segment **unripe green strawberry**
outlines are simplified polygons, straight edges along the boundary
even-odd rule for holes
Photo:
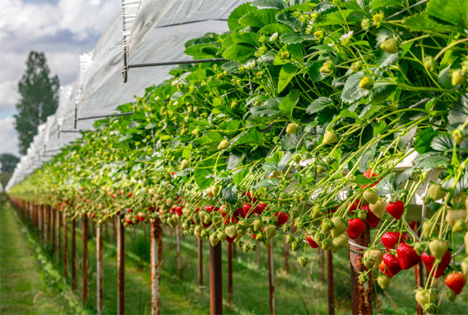
[[[334,132],[330,131],[326,131],[324,135],[322,143],[325,145],[331,144],[336,142],[338,139],[338,138]]]
[[[434,222],[430,221],[426,221],[423,225],[423,230],[422,235],[427,239],[434,234],[438,233],[438,228],[436,224]]]
[[[254,228],[252,229],[256,232],[260,231],[261,229],[264,225],[262,221],[258,219],[256,219],[253,224]]]
[[[199,237],[200,239],[201,235],[201,232],[203,228],[201,226],[197,226],[194,228],[194,232],[195,236]]]
[[[281,58],[284,59],[289,59],[290,55],[291,54],[287,51],[281,53]]]
[[[462,261],[461,266],[463,274],[466,274],[464,275],[468,276],[468,257],[467,257]],[[468,253],[468,245],[467,247],[466,245],[465,249]],[[465,243],[467,243],[466,240]],[[468,236],[468,233],[467,234]]]
[[[323,250],[332,250],[333,246],[332,241],[328,240],[330,239],[325,239],[321,242],[320,246],[321,246]]]
[[[455,233],[465,233],[468,229],[468,227],[465,221],[460,219],[456,220],[452,228],[452,231]]]
[[[249,222],[245,220],[242,220],[238,222],[238,227],[241,227],[243,229],[247,229],[250,225],[250,223]]]
[[[302,158],[300,154],[295,154],[292,158],[295,163],[298,164],[300,163]]]
[[[250,248],[249,244],[243,244],[242,247],[242,251],[243,249],[244,253],[247,253],[250,249]]]
[[[256,251],[257,249],[257,244],[256,243],[252,243],[254,244],[250,244],[252,245],[250,246],[252,251]]]
[[[370,19],[366,18],[362,20],[361,23],[361,28],[364,30],[370,29],[369,28],[371,24],[370,23]]]
[[[383,254],[380,250],[374,249],[370,249],[366,251],[365,252],[362,260],[364,265],[369,269],[377,269],[379,265],[383,258]]]
[[[462,84],[466,81],[466,77],[461,70],[456,70],[452,73],[451,82],[453,86],[458,86],[456,85]]]
[[[221,241],[225,241],[227,237],[226,233],[222,231],[217,234],[217,238]]]
[[[380,46],[381,49],[390,54],[394,54],[398,52],[398,44],[396,39],[394,38],[390,38],[383,42]]]
[[[266,227],[264,231],[265,231],[265,235],[267,239],[270,239],[277,235],[277,231],[276,226],[272,225],[270,225]]]
[[[239,102],[237,101],[233,101],[231,104],[231,108],[233,109],[238,107],[239,106]]]
[[[169,207],[172,207],[174,203],[174,200],[172,198],[168,198],[166,201],[166,205]]]
[[[459,145],[464,139],[464,135],[463,131],[459,129],[456,129],[452,131],[452,136],[456,144]]]
[[[361,219],[361,220],[365,221],[367,217],[367,213],[366,212],[361,210],[357,210],[356,213],[357,214],[357,218]]]
[[[417,302],[421,307],[425,308],[426,305],[434,303],[435,299],[435,294],[428,290],[424,289],[420,289],[416,291],[415,298]]]
[[[371,203],[369,206],[370,211],[377,217],[380,219],[382,219],[386,211],[385,211],[387,203],[383,200],[378,200],[377,202],[373,204]]]
[[[332,221],[331,220],[327,218],[322,222],[321,229],[322,233],[326,234],[324,235],[329,235],[331,230],[332,229],[334,225]]]
[[[219,187],[217,186],[211,186],[210,189],[211,187],[211,191],[214,197],[215,196],[217,195],[219,191]]]
[[[468,232],[467,232],[464,237],[465,249],[465,251],[468,255]]]
[[[425,56],[423,61],[424,65],[424,67],[430,71],[434,71],[435,65],[434,58],[431,56]]]
[[[224,150],[229,148],[229,141],[225,139],[221,141],[218,146],[218,150]]]
[[[377,278],[377,282],[380,287],[384,290],[387,288],[390,282],[390,278],[388,276],[384,275],[379,275]]]
[[[286,128],[286,133],[291,134],[295,134],[297,132],[298,126],[296,123],[289,123]]]
[[[312,211],[312,217],[313,219],[317,219],[321,217],[322,217],[323,213],[323,212],[320,205],[317,204],[313,206]]]
[[[180,169],[182,170],[186,169],[189,165],[189,162],[187,160],[183,160],[181,163]]]
[[[446,242],[441,240],[434,240],[429,243],[429,248],[431,253],[435,258],[437,260],[441,260],[448,248],[448,246]]]
[[[372,85],[372,80],[368,77],[364,77],[360,80],[359,85],[359,87],[366,90],[371,89],[373,84]]]
[[[225,228],[225,232],[228,237],[232,238],[236,236],[237,235],[237,231],[236,226],[229,226]]]
[[[379,28],[381,24],[384,20],[384,14],[382,13],[378,13],[374,15],[373,14],[373,18],[374,26],[375,24],[377,28]]]
[[[286,237],[286,243],[289,244],[293,243],[295,241],[295,237],[292,235],[288,234]]]
[[[432,200],[438,200],[444,197],[445,196],[445,192],[442,188],[441,185],[435,184],[431,184],[428,189],[427,196]]]
[[[368,203],[372,204],[376,204],[378,200],[378,195],[376,191],[372,190],[367,190],[363,192],[363,197]],[[385,208],[384,209],[385,211]]]
[[[319,40],[323,38],[324,36],[324,32],[321,30],[317,30],[319,31],[315,31],[313,34],[316,40]]]
[[[324,167],[325,166],[319,165],[317,167],[317,173],[320,174],[325,171],[326,171],[326,168]]]
[[[332,221],[334,225],[334,226],[331,231],[332,237],[335,238],[343,233],[347,230],[348,226],[348,225],[347,221],[346,221],[340,217],[334,217],[333,219],[332,217]]]
[[[335,249],[338,250],[342,248],[347,248],[348,246],[348,242],[349,238],[347,234],[345,233],[344,233],[333,239],[332,244]]]
[[[244,235],[244,234],[240,232],[238,233],[237,234],[234,240],[235,243],[239,243]]]
[[[301,257],[297,259],[299,260],[298,261],[302,268],[304,268],[309,264],[310,260],[309,258],[305,257]]]
[[[446,222],[452,227],[455,225],[456,221],[460,220],[464,221],[466,217],[467,213],[467,211],[465,210],[448,210],[447,213],[446,218]]]
[[[217,234],[214,233],[210,235],[209,240],[210,242],[213,247],[217,245],[220,241],[217,237]]]

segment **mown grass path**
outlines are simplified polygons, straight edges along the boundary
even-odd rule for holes
[[[62,313],[62,308],[41,277],[41,273],[36,260],[26,237],[21,231],[19,223],[16,219],[12,209],[3,204],[0,208],[0,314],[58,314]]]

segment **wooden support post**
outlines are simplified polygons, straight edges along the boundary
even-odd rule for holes
[[[327,278],[327,285],[328,307],[328,314],[330,315],[334,315],[335,313],[334,300],[334,284],[333,263],[333,255],[331,251],[327,250],[326,252],[326,256]]]
[[[364,265],[362,261],[362,254],[357,254],[350,251],[351,279],[351,287],[352,309],[352,314],[363,315],[372,314],[373,311],[372,306],[372,275],[371,273],[368,281],[361,284],[358,279],[360,272],[364,272],[368,270]],[[357,245],[368,246],[370,242],[370,229],[367,227],[355,241]],[[362,250],[350,244],[350,249],[356,251],[362,251]]]
[[[51,207],[48,205],[44,206],[46,207],[47,221],[47,241],[51,244],[53,244],[52,233],[52,214]],[[53,245],[52,246],[53,248]]]
[[[86,304],[88,297],[88,245],[87,247],[88,239],[88,218],[86,214],[85,214],[82,219],[82,231],[83,261],[82,265],[83,279],[83,303]]]
[[[274,273],[274,265],[273,244],[273,239],[270,239],[270,244],[268,247],[268,266],[269,288],[269,298],[270,314],[272,315],[276,314],[275,297]]]
[[[158,315],[161,313],[160,306],[160,273],[162,262],[162,233],[161,222],[159,218],[149,220],[151,229],[150,231],[151,239],[151,315]]]
[[[200,289],[203,285],[203,243],[201,238],[196,238],[197,242],[198,254],[198,281],[199,287]]]
[[[57,230],[57,262],[59,262],[61,257],[61,218],[61,213],[57,208],[56,212]]]
[[[181,276],[181,272],[182,268],[181,261],[181,256],[180,237],[180,225],[179,223],[176,227],[176,232],[175,230],[176,236],[176,245],[177,263],[177,274],[180,279]]]
[[[222,242],[213,247],[210,242],[210,250],[210,315],[218,315],[223,313],[222,300],[222,259],[221,255],[222,247]]]
[[[121,315],[125,315],[125,229],[123,224],[122,219],[120,214],[115,217],[117,217],[117,261],[118,275],[117,273],[118,281],[118,305],[117,314]]]
[[[233,245],[230,241],[227,244],[227,270],[228,276],[227,274],[228,286],[228,304],[232,309],[233,301],[233,291],[232,266],[232,249]]]
[[[96,270],[96,281],[97,297],[96,301],[97,305],[97,312],[99,315],[103,314],[103,245],[102,230],[101,225],[98,224],[96,227],[96,259],[97,263]]]
[[[72,291],[76,291],[76,220],[72,218],[70,226],[71,232],[71,274],[72,280],[71,285]]]
[[[66,213],[63,212],[62,215],[63,236],[63,261],[64,275],[65,281],[68,275],[68,241],[67,222]]]
[[[285,265],[285,269],[286,273],[289,273],[289,247],[287,242],[286,239],[287,238],[285,234],[284,237],[284,253]]]
[[[55,209],[50,206],[51,220],[51,242],[52,252],[52,256],[53,258],[56,250],[55,245],[56,247],[56,220],[55,218],[57,214]]]

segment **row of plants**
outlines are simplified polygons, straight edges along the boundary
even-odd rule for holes
[[[255,250],[257,242],[266,246],[280,233],[285,233],[292,250],[304,253],[297,261],[304,267],[309,263],[310,247],[334,251],[346,249],[371,228],[372,241],[358,250],[368,271],[360,274],[360,281],[367,281],[371,272],[377,274],[377,283],[385,290],[393,277],[423,261],[429,273],[426,283],[415,291],[415,299],[427,311],[436,313],[434,280],[444,275],[449,299],[453,302],[466,283],[468,273],[467,242],[468,140],[465,136],[468,129],[467,58],[468,2],[460,0],[419,2],[403,0],[308,0],[257,0],[237,7],[228,18],[229,32],[221,35],[212,33],[187,42],[185,53],[195,59],[224,58],[228,61],[183,65],[169,71],[172,77],[158,86],[149,87],[134,103],[120,106],[119,111],[131,114],[98,121],[94,131],[89,132],[8,192],[12,196],[54,206],[74,217],[86,215],[102,224],[117,214],[124,215],[125,224],[130,225],[156,218],[173,227],[180,225],[186,233],[209,239],[213,247],[220,242],[234,242],[245,251]],[[409,221],[420,221],[419,227]]]

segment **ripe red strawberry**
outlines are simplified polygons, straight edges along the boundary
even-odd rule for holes
[[[210,205],[208,205],[204,207],[205,212],[206,211],[209,211],[210,213],[214,210],[214,206]]]
[[[445,284],[457,295],[461,292],[467,281],[467,276],[462,273],[462,272],[458,271],[450,273],[446,276],[445,280]]]
[[[404,233],[401,234],[401,240],[400,237],[400,232],[387,232],[383,234],[382,239],[381,239],[383,244],[387,251],[388,253],[391,250],[395,249],[395,247],[399,244],[398,240],[400,239],[400,243],[404,242],[408,239],[408,235]]]
[[[232,237],[232,238],[228,236],[226,236],[226,240],[228,243],[232,243],[237,236],[237,233],[236,236]]]
[[[402,201],[399,200],[395,202],[389,202],[386,206],[386,211],[393,217],[398,220],[402,218],[401,217],[405,209],[404,204]]]
[[[132,213],[133,211],[133,209],[131,207],[129,210],[128,208],[128,213]]]
[[[393,276],[399,273],[402,269],[398,260],[395,256],[389,253],[387,253],[383,255],[383,262]]]
[[[447,250],[445,254],[443,256],[435,272],[435,278],[442,276],[446,269],[449,265],[451,260],[451,255],[449,251]],[[435,257],[433,255],[429,255],[425,252],[423,252],[421,256],[421,259],[425,266],[428,272],[429,273],[432,269],[435,261]],[[434,271],[432,271],[433,273],[434,275]]]
[[[392,276],[393,278],[393,275],[383,261],[381,263],[380,261],[379,268],[382,272],[383,273],[387,276],[391,278]]]
[[[144,221],[147,217],[147,215],[146,214],[142,212],[138,212],[137,217],[138,215],[138,219],[140,222]]]
[[[377,177],[378,175],[379,174],[375,174],[370,170],[368,170],[363,173],[363,174],[366,178],[370,179],[372,177]],[[370,187],[374,187],[376,185],[380,182],[380,180],[370,185]],[[369,185],[362,185],[361,188],[365,188]]]
[[[251,204],[255,204],[257,202],[257,198],[251,196],[251,192],[249,191],[247,191],[247,192],[243,194],[243,196],[247,196],[249,200],[249,201]]]
[[[251,211],[252,205],[250,204],[244,204],[243,206],[243,210],[245,217],[250,217],[254,212],[255,211]]]
[[[267,206],[268,205],[264,203],[260,203],[256,206],[255,211],[257,214],[261,215],[264,210],[265,210]]]
[[[361,233],[365,230],[366,226],[366,225],[364,221],[358,218],[353,218],[355,219],[348,219],[348,228],[346,232],[351,239],[354,239],[358,238]]]
[[[309,234],[308,236],[307,234],[306,239],[309,245],[313,248],[318,248],[319,246],[313,239]]]
[[[236,219],[245,218],[245,214],[243,210],[243,208],[237,208],[234,213],[234,216]]]
[[[286,223],[288,219],[288,215],[284,212],[276,212],[274,215],[278,218],[276,226],[280,227]]]
[[[237,223],[239,221],[234,217],[236,216],[230,216],[230,214],[226,212],[222,212],[221,214],[224,220],[224,225],[229,225],[233,223]]]
[[[421,257],[417,254],[413,247],[405,243],[400,243],[397,248],[397,250],[398,260],[402,269],[405,270],[409,269],[416,265],[421,261]]]
[[[361,209],[367,213],[366,221],[369,225],[370,227],[375,228],[379,224],[380,220],[377,216],[370,211],[369,205],[363,205]]]
[[[178,216],[182,216],[182,210],[183,208],[179,206],[175,206],[177,207],[174,207],[174,209],[178,215]]]
[[[348,209],[351,214],[354,214],[355,211],[361,207],[362,202],[358,197],[352,204],[348,203],[347,206]]]

